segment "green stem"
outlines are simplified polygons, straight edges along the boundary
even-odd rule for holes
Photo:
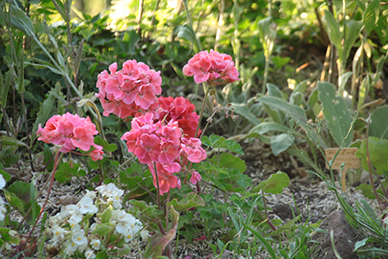
[[[23,246],[25,246],[29,240],[43,212],[46,205],[51,192],[51,191],[55,177],[55,173],[59,164],[60,159],[58,159],[59,155],[59,148],[56,152],[55,157],[54,167],[52,172],[51,175],[51,179],[50,184],[45,201],[34,224]],[[22,221],[19,226],[19,228],[22,223]],[[62,156],[63,152],[62,154],[61,152],[61,158]],[[32,245],[31,246],[32,248]]]
[[[206,85],[207,84],[203,83],[203,88],[205,92],[205,97],[204,97],[201,109],[200,115],[197,126],[195,133],[195,137],[197,137],[200,125],[201,125],[201,121],[203,117],[204,110],[208,97],[209,92],[207,88],[206,90]]]
[[[265,94],[266,88],[266,86],[268,79],[269,66],[270,56],[266,56],[265,59],[265,65],[264,76],[263,81],[262,94]]]
[[[157,201],[158,209],[161,210],[160,197],[160,189],[158,176],[157,171],[156,164],[154,161],[154,167],[155,177],[157,185]]]

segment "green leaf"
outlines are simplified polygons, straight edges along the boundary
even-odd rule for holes
[[[70,163],[63,163],[58,169],[55,173],[55,178],[58,182],[63,183],[71,180],[72,177],[78,175],[78,169],[80,165],[78,164],[73,164],[72,167],[68,164]]]
[[[284,97],[282,93],[277,86],[273,84],[267,83],[266,88],[267,86],[267,90],[268,96],[280,98],[280,99],[284,99]]]
[[[243,222],[241,222],[244,227],[248,230],[253,233],[254,236],[258,238],[260,242],[266,251],[268,252],[272,259],[277,259],[275,251],[273,249],[266,239],[260,233],[249,226]]]
[[[288,175],[283,172],[278,171],[276,174],[272,174],[268,179],[262,182],[256,187],[251,191],[253,192],[257,192],[260,190],[262,190],[267,193],[276,194],[280,194],[283,190],[283,188],[287,187],[289,184],[289,179]]]
[[[284,100],[279,98],[273,97],[260,97],[258,100],[264,104],[268,105],[271,109],[278,110],[282,111],[284,113],[291,118],[292,118],[298,122],[301,127],[305,128],[307,121],[306,115],[303,109],[298,106],[291,104]]]
[[[25,143],[14,138],[3,135],[1,136],[0,137],[0,145],[3,146],[28,146]]]
[[[94,143],[103,147],[104,150],[111,152],[113,152],[117,150],[117,145],[115,144],[110,144],[105,140],[101,138],[98,136],[97,135],[94,139]]]
[[[378,175],[383,175],[384,171],[388,171],[388,140],[384,139],[379,139],[375,137],[369,137],[368,139],[369,155],[370,161],[373,167],[375,168]],[[360,149],[356,152],[356,156],[361,159],[361,165],[363,169],[369,172],[369,169],[367,161],[366,138],[362,143]]]
[[[372,239],[371,237],[367,237],[360,241],[358,241],[355,243],[355,247],[353,251],[353,252],[357,252],[358,249],[366,245],[368,241]]]
[[[359,185],[356,189],[356,190],[360,190],[365,197],[371,199],[376,199],[376,195],[375,197],[374,192],[371,185],[369,184],[363,184]]]
[[[369,136],[372,136],[381,139],[388,139],[388,122],[387,118],[388,110],[388,106],[384,106],[374,109],[370,117],[371,121],[371,122],[369,126]]]
[[[271,236],[277,236],[285,232],[291,231],[295,226],[295,224],[301,217],[301,215],[299,215],[280,227],[270,233]]]
[[[262,135],[263,134],[270,132],[281,132],[285,133],[289,131],[290,129],[290,128],[282,124],[277,123],[273,122],[264,122],[257,125],[250,130],[249,133],[257,133]]]
[[[350,113],[347,108],[346,104],[343,98],[339,96],[336,96],[335,86],[329,83],[325,82],[318,82],[319,99],[322,104],[324,117],[328,122],[328,126],[338,146],[344,141],[343,147],[348,147],[352,139],[353,134],[353,130],[352,128],[346,140],[345,138],[349,131],[352,122],[352,118]]]
[[[102,237],[103,237],[110,233],[110,232],[114,231],[114,227],[112,227],[107,224],[100,224],[99,226],[98,224],[92,232],[92,234],[97,234],[101,236]]]
[[[179,217],[179,213],[175,210],[173,206],[170,206],[171,228],[164,236],[158,233],[153,236],[154,237],[149,238],[149,242],[146,248],[146,250],[144,254],[144,258],[157,258],[162,255],[163,252],[166,246],[175,238],[178,224]]]
[[[216,165],[217,165],[221,168],[235,168],[241,173],[245,172],[246,170],[246,166],[245,161],[231,154],[227,153],[223,153],[220,157],[217,157],[215,156],[209,159],[209,161]]]
[[[260,43],[262,44],[264,52],[265,57],[269,58],[271,55],[273,50],[274,44],[275,46],[276,31],[272,26],[273,22],[271,17],[267,17],[259,21],[257,25]]]
[[[366,98],[367,98],[369,90],[371,84],[370,83],[370,78],[368,74],[363,80],[359,89],[359,95],[357,107],[357,110],[360,111],[362,106],[364,103]]]
[[[342,33],[340,31],[339,25],[332,13],[327,10],[324,10],[324,15],[322,19],[323,26],[329,37],[331,42],[336,46],[338,52],[338,56],[339,56],[342,61],[343,59],[343,52],[341,44],[342,37]]]
[[[229,150],[230,151],[237,153],[241,155],[245,155],[240,145],[234,140],[227,140],[223,137],[216,135],[213,134],[208,137],[207,136],[203,136],[201,140],[203,145],[214,148],[224,148]]]
[[[284,57],[276,56],[272,56],[271,59],[274,64],[275,64],[276,68],[280,69],[288,63],[292,59],[289,57]]]
[[[293,141],[290,136],[286,133],[281,133],[283,134],[276,135],[271,137],[271,149],[274,155],[276,156],[280,154],[282,152],[288,149],[293,143]]]
[[[34,36],[35,32],[31,19],[26,15],[23,11],[13,4],[11,4],[10,7],[10,12],[12,13],[11,18],[11,25],[16,28],[22,31],[27,35],[30,36]]]
[[[379,19],[380,7],[380,1],[378,0],[373,0],[372,2],[368,3],[368,5],[366,9],[363,13],[362,21],[365,26],[366,31],[367,31],[369,35],[377,25]]]
[[[34,224],[40,210],[40,206],[35,202],[36,189],[32,183],[28,183],[17,181],[12,184],[5,190],[3,190],[6,198],[10,205],[16,209],[20,213],[24,216],[30,207],[32,205],[32,211],[27,217],[26,222],[31,225]]]
[[[361,31],[363,27],[363,25],[360,21],[350,20],[346,20],[346,34],[343,49],[343,55],[344,55],[342,60],[346,60],[349,56],[350,51],[352,48],[355,42],[358,38]]]
[[[54,106],[55,108],[55,102],[56,98],[55,98],[54,94],[59,94],[60,92],[61,86],[60,88],[60,83],[57,83],[55,87],[56,88],[51,89],[49,93],[48,94],[47,99],[43,101],[43,102],[40,106],[39,111],[37,114],[37,118],[33,126],[32,132],[35,137],[36,135],[36,131],[38,130],[40,123],[43,127],[50,116],[52,116],[55,111]]]
[[[254,114],[249,110],[247,104],[243,103],[231,103],[231,105],[234,109],[234,112],[242,116],[254,125],[261,123],[261,120]]]
[[[194,192],[190,192],[181,199],[178,200],[174,198],[171,202],[167,203],[168,206],[174,206],[175,209],[180,212],[184,212],[191,208],[196,207],[205,206],[205,203],[203,199],[195,193]]]
[[[185,23],[180,29],[177,35],[178,38],[182,38],[190,42],[193,46],[195,52],[198,53],[201,49],[201,45],[199,40],[198,40],[196,35],[192,28],[187,24]]]

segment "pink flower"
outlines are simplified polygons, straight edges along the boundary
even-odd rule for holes
[[[93,161],[102,160],[103,158],[103,156],[102,156],[104,152],[102,150],[102,146],[100,150],[99,148],[93,150],[89,155]]]
[[[91,121],[89,117],[85,118],[81,118],[77,115],[73,115],[69,113],[61,115],[55,115],[46,122],[46,125],[43,129],[40,124],[37,133],[38,137],[39,136],[38,140],[42,140],[46,143],[50,143],[61,146],[60,152],[66,153],[74,149],[78,148],[84,151],[89,151],[91,146],[93,146],[100,150],[99,151],[100,157],[103,153],[101,147],[94,144],[94,135],[98,134],[96,127]],[[93,155],[96,159],[98,156],[96,150]]]
[[[99,90],[99,93],[95,95],[99,98],[104,110],[103,115],[108,117],[110,113],[112,113],[124,119],[132,116],[132,117],[149,112],[156,112],[159,106],[156,95],[160,95],[162,91],[161,86],[162,80],[159,72],[156,72],[143,63],[135,60],[129,60],[123,63],[123,69],[117,72],[117,63],[113,63],[109,68],[110,74],[106,71],[104,71],[99,74],[96,86]]]
[[[194,137],[196,129],[198,124],[199,116],[195,111],[195,106],[188,100],[183,97],[176,97],[175,99],[171,97],[159,97],[160,108],[158,111],[160,118],[165,118],[166,121],[174,120],[174,121],[178,122],[179,128],[181,128],[186,138]],[[197,133],[200,134],[200,131]]]
[[[198,84],[206,81],[209,83],[230,83],[239,80],[239,74],[235,66],[231,56],[226,54],[221,54],[216,51],[210,50],[210,53],[206,51],[202,51],[196,54],[189,60],[188,64],[183,67],[183,73],[187,76],[194,76],[194,81]]]
[[[196,184],[197,182],[201,180],[201,176],[198,172],[194,171],[193,171],[190,181],[192,184]]]
[[[201,147],[201,142],[199,139],[195,138],[190,138],[189,140],[185,139],[184,139],[182,145],[181,143],[182,152],[187,158],[190,162],[198,163],[203,160],[206,159],[207,155],[205,150]]]

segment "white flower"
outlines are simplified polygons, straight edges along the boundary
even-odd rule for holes
[[[66,249],[66,253],[67,255],[71,255],[76,251],[78,246],[76,244],[73,240],[70,240],[67,245]]]
[[[92,199],[95,199],[96,197],[96,193],[93,191],[86,190],[86,193],[84,197],[88,197]]]
[[[86,259],[94,259],[96,256],[92,250],[88,249],[87,251],[86,249],[85,255]]]
[[[90,244],[94,250],[99,250],[100,248],[101,241],[97,239],[95,239],[91,241]]]
[[[5,215],[7,211],[6,206],[5,208],[5,204],[2,198],[0,196],[0,221],[4,220],[5,219]]]
[[[93,200],[89,197],[83,197],[77,204],[79,212],[82,214],[95,214],[97,211],[98,213],[98,208],[93,204]]]
[[[140,230],[140,235],[143,241],[147,241],[149,236],[149,231],[145,229],[144,228],[141,232]]]
[[[129,232],[125,235],[124,240],[126,242],[128,242],[132,240],[133,236],[132,232]]]
[[[6,182],[2,174],[0,174],[0,190],[4,188],[6,184]]]
[[[90,227],[90,231],[92,231],[99,225],[97,223],[93,223]]]
[[[88,242],[87,238],[85,236],[84,230],[77,230],[72,233],[72,237],[71,238],[74,243],[78,246],[78,250],[81,252],[83,252],[87,246]]]
[[[127,235],[126,234],[129,230],[128,226],[124,221],[124,223],[122,222],[120,223],[118,223],[115,228],[116,232],[123,235]]]
[[[56,240],[63,240],[64,238],[65,230],[62,228],[58,226],[55,226],[52,230],[53,235],[53,239]]]
[[[76,205],[68,205],[66,209],[69,213],[71,216],[69,221],[76,222],[74,223],[78,223],[82,221],[83,216],[79,209]]]

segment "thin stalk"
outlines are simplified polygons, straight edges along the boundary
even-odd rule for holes
[[[269,66],[270,58],[269,56],[267,57],[266,55],[265,59],[265,63],[264,76],[263,81],[262,94],[265,94],[266,86],[268,80]]]
[[[222,0],[220,2],[220,12],[218,21],[217,26],[217,30],[215,40],[215,44],[214,48],[217,52],[218,48],[219,42],[221,35],[221,28],[224,22],[223,21],[224,12],[225,6],[225,2],[226,1]],[[235,19],[236,21],[236,18]]]
[[[380,208],[383,208],[383,206],[380,199],[376,189],[374,185],[374,182],[372,172],[372,167],[370,159],[369,146],[369,121],[368,123],[366,137],[366,145],[367,159],[368,167],[370,178],[371,183],[374,194],[380,206]],[[384,192],[384,188],[383,186],[383,190]]]
[[[208,97],[209,91],[205,89],[205,88],[204,86],[205,95],[202,105],[200,115],[197,126],[195,133],[195,137],[199,136],[198,135],[199,128],[201,124],[201,121],[203,117],[204,110]]]
[[[160,197],[160,189],[158,176],[157,171],[156,164],[154,161],[154,167],[155,177],[157,185],[157,201],[158,209],[161,210]]]
[[[138,24],[138,33],[141,39],[141,24],[144,8],[144,0],[140,0],[139,3],[138,18],[137,22]]]
[[[50,184],[46,198],[44,203],[34,224],[25,242],[22,246],[25,246],[31,237],[32,234],[43,212],[46,205],[51,192],[51,191],[55,177],[55,173],[59,164],[60,159],[58,159],[59,155],[59,148],[56,152],[55,159],[54,167],[52,172],[51,175],[51,179]],[[31,246],[32,248],[32,243]],[[63,154],[62,152],[61,154]]]

